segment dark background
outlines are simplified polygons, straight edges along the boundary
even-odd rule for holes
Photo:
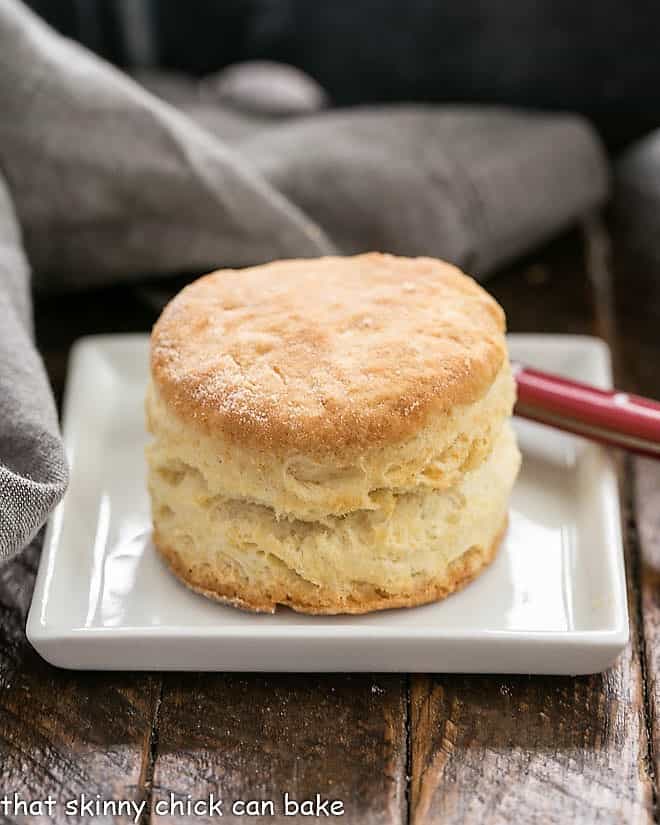
[[[481,0],[333,0],[324,3],[305,0],[96,0],[34,0],[29,4],[56,27],[124,68],[156,66],[202,76],[239,60],[268,59],[290,63],[304,69],[323,85],[336,105],[398,100],[488,102],[577,111],[590,116],[611,148],[618,148],[660,123],[660,4],[651,0],[602,0],[598,3],[580,3],[573,0],[510,0],[486,3]]]

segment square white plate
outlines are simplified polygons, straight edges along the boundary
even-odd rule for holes
[[[496,561],[472,585],[443,602],[412,609],[391,610],[364,616],[310,617],[282,609],[274,616],[249,614],[211,602],[189,591],[172,576],[157,557],[150,539],[149,505],[145,485],[143,397],[147,373],[148,340],[146,334],[83,338],[73,349],[64,409],[64,437],[71,465],[71,487],[50,521],[27,625],[28,639],[50,663],[67,668],[290,671],[379,671],[579,674],[605,670],[625,645],[629,635],[617,481],[610,454],[598,446],[530,422],[515,420],[523,456],[523,467],[513,495],[509,530]],[[588,337],[512,335],[509,340],[513,359],[608,388],[611,381],[608,350],[602,342]]]

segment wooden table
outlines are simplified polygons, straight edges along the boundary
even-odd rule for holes
[[[16,792],[33,801],[51,794],[62,801],[82,793],[148,801],[147,810],[172,790],[181,798],[205,799],[210,791],[233,799],[279,799],[285,791],[298,800],[318,794],[345,802],[344,823],[558,823],[653,823],[660,818],[657,804],[660,715],[660,462],[620,459],[632,636],[628,649],[608,673],[581,678],[396,675],[282,675],[79,673],[56,670],[40,660],[25,640],[24,629],[38,554],[37,544],[0,571],[0,794]],[[660,397],[660,274],[615,244],[597,217],[487,282],[506,310],[512,332],[596,333],[613,347],[619,385]],[[61,393],[70,341],[85,333],[148,329],[155,314],[131,287],[123,287],[92,294],[38,301],[37,318],[41,346],[57,393]],[[232,818],[225,809],[224,821],[281,821]],[[160,816],[154,822],[185,821],[180,817]],[[18,821],[1,813],[0,822]],[[60,807],[54,819],[65,821]],[[316,821],[308,817],[283,821]]]

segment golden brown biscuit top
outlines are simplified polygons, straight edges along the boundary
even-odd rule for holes
[[[375,253],[356,256],[281,261],[242,270],[222,270],[202,277],[184,289],[165,308],[152,333],[151,365],[154,381],[164,399],[180,417],[227,438],[264,450],[297,450],[311,454],[352,452],[405,439],[423,427],[430,416],[479,399],[489,388],[506,357],[503,310],[480,286],[452,265],[431,258],[405,258]]]

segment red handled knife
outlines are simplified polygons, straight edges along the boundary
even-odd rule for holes
[[[516,415],[536,421],[609,445],[654,458],[660,458],[660,403],[643,397],[615,390],[606,391],[578,382],[513,363],[513,371],[517,382],[518,398],[514,411]]]

